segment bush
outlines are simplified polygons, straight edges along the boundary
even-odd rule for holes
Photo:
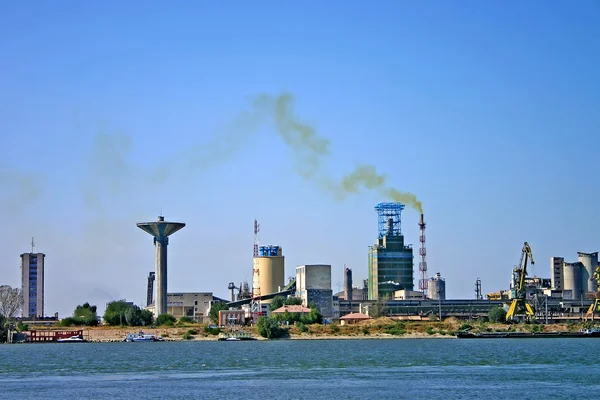
[[[301,332],[306,332],[310,330],[308,328],[304,323],[300,322],[296,324],[296,325],[300,331]]]
[[[384,332],[391,335],[395,335],[399,336],[405,334],[406,332],[405,326],[403,323],[399,322],[398,323],[391,325],[389,325],[384,328]]]
[[[271,339],[272,338],[276,338],[281,337],[287,333],[287,330],[281,328],[278,323],[274,318],[260,317],[257,323],[257,329],[259,334],[263,337]]]
[[[178,321],[179,324],[193,323],[194,322],[193,319],[187,316],[182,316]]]
[[[193,337],[191,333],[189,332],[191,331],[188,331],[184,333],[183,338],[185,340],[189,340],[193,339]]]
[[[19,321],[17,325],[17,330],[20,332],[27,331],[29,330],[29,326],[21,321]]]
[[[176,321],[176,319],[173,315],[165,313],[166,314],[161,314],[157,317],[156,321],[157,325],[162,326],[160,325],[167,326],[173,326]]]
[[[506,316],[507,312],[501,307],[500,306],[496,306],[496,307],[491,308],[488,314],[489,321],[498,323],[502,322],[502,323],[506,322]]]
[[[362,331],[364,335],[369,335],[370,333],[369,329],[366,327],[364,327]]]
[[[189,331],[188,329],[188,333],[192,334],[190,335],[194,335],[198,334],[198,331],[194,329],[190,329]]]
[[[467,323],[463,323],[459,328],[458,330],[461,331],[469,331],[474,328],[469,324]]]
[[[340,331],[340,327],[339,326],[335,324],[331,324],[330,327],[331,330],[334,334],[339,332]]]
[[[426,333],[430,335],[433,335],[435,332],[435,330],[430,326],[426,328]]]
[[[204,327],[204,332],[211,335],[217,335],[220,333],[220,329],[218,327],[214,328],[212,328],[208,325]]]

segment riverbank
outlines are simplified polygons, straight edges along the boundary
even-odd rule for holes
[[[412,339],[435,338],[443,339],[456,338],[456,333],[462,330],[467,330],[478,333],[491,332],[571,332],[581,330],[581,324],[556,324],[550,325],[528,324],[511,325],[490,323],[460,321],[454,318],[448,318],[442,322],[430,321],[411,321],[403,322],[386,317],[382,317],[350,325],[342,326],[336,324],[328,325],[288,326],[288,335],[278,340],[327,340],[370,339]],[[122,342],[126,335],[142,331],[146,334],[150,334],[162,337],[166,341],[216,341],[218,336],[207,331],[205,324],[182,324],[172,327],[163,326],[151,328],[135,327],[112,327],[108,326],[90,327],[71,327],[67,328],[49,327],[40,327],[39,330],[55,330],[59,329],[70,330],[83,329],[85,339],[91,342]],[[255,327],[243,327],[244,331],[260,340],[266,340],[259,335]],[[222,328],[222,332],[229,329]]]

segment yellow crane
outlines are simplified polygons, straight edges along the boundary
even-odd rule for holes
[[[527,275],[527,269],[528,259],[534,266],[534,262],[531,248],[528,242],[524,242],[520,263],[519,267],[515,269],[517,273],[517,281],[516,296],[512,301],[506,316],[506,321],[515,321],[520,316],[527,318],[533,317],[534,313],[532,308],[526,300],[526,294],[525,279]]]
[[[585,320],[591,319],[594,320],[594,313],[600,311],[600,287],[597,285],[600,285],[600,264],[596,266],[596,267],[592,276],[589,280],[596,281],[597,289],[595,293],[595,299],[593,304],[591,304],[585,316]]]

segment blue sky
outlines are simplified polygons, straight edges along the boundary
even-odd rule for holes
[[[37,250],[47,254],[46,313],[70,314],[77,304],[124,298],[141,304],[145,298],[145,277],[153,268],[152,241],[134,223],[154,219],[162,210],[167,219],[185,221],[188,226],[173,236],[169,249],[169,291],[212,291],[226,297],[228,282],[251,281],[252,220],[261,222],[261,243],[282,245],[286,261],[286,275],[293,275],[296,264],[332,263],[334,291],[341,287],[343,264],[353,269],[355,282],[367,277],[367,246],[374,243],[378,229],[374,204],[389,200],[368,189],[339,201],[319,183],[323,176],[339,180],[363,163],[386,175],[388,186],[415,194],[423,203],[427,227],[429,275],[439,272],[446,278],[449,298],[473,298],[475,278],[481,278],[484,293],[507,288],[512,267],[518,263],[523,240],[531,243],[536,263],[530,274],[549,276],[549,258],[557,254],[574,261],[577,251],[600,251],[598,202],[600,50],[600,6],[596,1],[458,2],[427,1],[331,2],[178,2],[176,7],[153,1],[88,3],[4,2],[0,8],[0,197],[5,233],[0,243],[0,284],[20,285],[19,254],[28,250],[33,235]],[[307,160],[284,144],[272,120],[256,129],[235,122],[258,94],[277,96],[283,92],[294,94],[296,119],[315,128],[318,136],[330,140],[330,155],[322,160],[319,177],[308,181],[297,173],[298,163]],[[406,242],[418,245],[418,212],[408,207],[402,215]]]

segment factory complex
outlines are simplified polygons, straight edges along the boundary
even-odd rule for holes
[[[169,237],[185,227],[185,223],[167,221],[160,215],[156,221],[137,223],[138,227],[152,236],[155,249],[155,270],[147,274],[146,308],[156,316],[166,313],[178,318],[187,317],[199,322],[209,322],[209,311],[215,303],[226,303],[228,308],[219,312],[219,325],[238,325],[256,322],[259,317],[280,313],[309,313],[311,307],[316,307],[326,322],[350,323],[354,319],[374,317],[385,315],[408,320],[425,320],[452,317],[463,319],[475,319],[487,316],[490,309],[500,306],[507,310],[509,318],[526,317],[549,323],[593,317],[600,307],[598,300],[598,253],[578,253],[577,262],[566,262],[563,257],[550,257],[550,278],[527,277],[527,262],[534,263],[531,247],[525,242],[520,265],[513,268],[508,289],[483,296],[479,277],[475,282],[475,294],[473,299],[446,299],[446,281],[439,272],[428,278],[425,224],[423,213],[419,219],[418,289],[415,290],[415,257],[412,245],[407,244],[401,230],[401,213],[405,206],[400,203],[380,203],[375,206],[378,218],[378,233],[374,244],[369,246],[367,254],[367,279],[354,283],[351,268],[343,267],[344,280],[343,291],[335,293],[332,289],[332,266],[328,264],[298,265],[295,269],[295,275],[286,279],[284,250],[281,245],[259,245],[260,224],[254,219],[254,239],[252,263],[252,282],[228,283],[229,296],[225,299],[214,296],[212,292],[191,292],[179,293],[167,292],[168,252]],[[21,255],[22,289],[24,296],[23,319],[34,320],[44,318],[44,253],[34,253],[32,241],[32,251]],[[301,299],[301,305],[283,307],[271,311],[270,303],[278,296]]]

